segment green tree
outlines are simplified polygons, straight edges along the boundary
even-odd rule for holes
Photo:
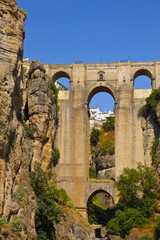
[[[105,132],[114,131],[114,117],[107,117],[105,122],[103,123],[102,127]]]
[[[107,225],[107,229],[110,233],[120,235],[124,237],[129,234],[130,230],[135,226],[144,223],[146,217],[150,216],[155,212],[158,195],[158,189],[157,180],[152,172],[149,167],[144,166],[139,163],[137,169],[133,169],[125,168],[123,172],[120,176],[118,181],[115,182],[116,186],[119,191],[119,199],[118,206],[120,210],[117,211],[114,218],[109,221]]]
[[[37,202],[37,206],[35,218],[35,223],[37,234],[37,240],[43,240],[54,239],[55,233],[54,225],[53,221],[59,222],[61,217],[63,216],[63,214],[58,204],[68,205],[68,206],[72,208],[70,199],[64,189],[57,189],[55,185],[50,185],[49,183],[49,179],[48,174],[41,169],[41,164],[36,162],[35,167],[35,171],[31,172],[30,176],[31,184],[36,196]]]
[[[122,211],[118,210],[115,215],[115,218],[111,219],[108,223],[107,226],[107,230],[112,234],[120,235],[123,238],[130,233],[130,231],[133,227],[134,226],[141,224],[142,224],[145,222],[145,218],[141,212],[140,210],[132,208],[128,208],[126,211]]]
[[[99,140],[100,130],[96,129],[93,129],[90,136],[90,142],[92,146],[96,146]]]
[[[117,188],[119,191],[119,200],[118,204],[119,206],[122,210],[126,210],[128,208],[138,208],[142,210],[146,216],[149,216],[155,211],[158,194],[157,189],[157,180],[154,176],[154,175],[149,168],[139,163],[137,169],[133,169],[125,168],[123,172],[124,173],[120,175],[119,180],[115,183]]]

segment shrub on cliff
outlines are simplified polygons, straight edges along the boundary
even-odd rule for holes
[[[152,119],[157,120],[156,112],[156,108],[158,103],[160,100],[160,88],[159,88],[157,89],[152,93],[151,93],[149,97],[147,97],[145,101],[146,101],[146,104],[142,107],[141,107],[139,111],[139,115],[144,117],[146,120],[148,116],[151,116]]]
[[[115,141],[112,141],[108,142],[108,143],[101,146],[100,148],[100,152],[101,156],[105,156],[106,154],[113,155],[115,152]]]
[[[28,125],[24,123],[23,125],[25,130],[25,136],[31,139],[32,139],[34,134],[36,130],[36,129],[31,126],[28,126]]]
[[[114,117],[107,117],[105,122],[103,123],[102,128],[105,132],[115,131],[114,130]]]
[[[53,146],[52,151],[52,158],[53,166],[56,166],[57,165],[60,158],[60,153],[59,149]]]
[[[96,129],[93,129],[90,136],[90,142],[92,146],[96,146],[99,140],[100,130]]]

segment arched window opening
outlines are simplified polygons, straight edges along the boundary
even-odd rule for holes
[[[103,80],[103,74],[100,74],[99,79],[102,80]]]
[[[136,77],[134,81],[134,89],[151,89],[152,87],[151,83],[151,79],[147,76],[143,75]]]
[[[115,116],[114,109],[114,99],[109,93],[105,92],[99,92],[94,95],[91,100],[89,104],[89,122],[90,127],[89,129],[90,134],[90,139],[89,162],[89,178],[105,179],[109,179],[114,180],[115,178],[115,143],[114,120]]]
[[[52,78],[52,80],[55,84],[57,88],[61,91],[64,91],[69,90],[70,82],[70,78],[68,74],[65,72],[61,71],[56,73],[55,73]]]
[[[115,211],[115,204],[113,199],[109,193],[103,190],[99,190],[99,191],[94,192],[89,198],[87,202],[87,206],[88,220],[90,224],[97,224],[99,225],[106,226],[107,223],[110,219],[114,217]],[[100,231],[95,231],[96,237],[101,237],[100,235]]]

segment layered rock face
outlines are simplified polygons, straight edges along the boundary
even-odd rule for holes
[[[24,24],[25,16],[22,11],[18,9],[17,4],[14,0],[1,0],[0,3],[0,88],[0,216],[6,223],[2,228],[1,235],[1,239],[17,239],[21,237],[16,234],[19,230],[15,228],[21,225],[23,230],[20,236],[24,239],[36,239],[35,224],[35,216],[36,200],[30,184],[29,173],[34,167],[34,161],[41,161],[43,169],[48,169],[52,152],[52,143],[55,133],[55,105],[52,98],[52,94],[49,85],[49,79],[45,74],[45,70],[42,65],[36,62],[32,63],[30,69],[26,72],[27,82],[23,73],[23,64],[22,66],[23,54]],[[27,135],[27,130],[29,130],[34,127],[36,131],[31,140]],[[51,166],[49,171],[54,171]],[[27,89],[26,93],[23,89]]]
[[[16,122],[16,116],[20,108],[22,103],[21,98],[22,86],[22,82],[21,73],[22,75],[21,66],[21,62],[23,55],[23,49],[24,27],[24,21],[25,15],[18,9],[15,1],[4,1],[0,0],[0,40],[1,44],[0,49],[0,108],[1,112],[0,114],[1,118],[0,125],[0,157],[3,158],[7,157],[8,153],[10,137],[9,136],[15,134]]]
[[[14,223],[17,222],[26,226],[26,233],[24,233],[24,239],[27,239],[26,234],[28,233],[29,240],[36,236],[34,223],[35,201],[34,195],[28,180],[29,176],[28,173],[30,164],[31,164],[33,144],[29,139],[23,137],[24,135],[24,128],[18,119],[21,111],[23,88],[22,65],[21,63],[23,56],[24,22],[25,16],[22,11],[18,9],[17,4],[14,0],[1,0],[0,3],[0,79],[0,215],[7,223],[1,233],[1,239],[17,239],[16,232],[12,231]]]
[[[108,154],[104,156],[99,156],[99,158],[97,160],[97,166],[96,164],[97,170],[97,179],[115,179],[115,155],[110,155]]]
[[[26,96],[24,112],[24,117],[26,120],[26,124],[30,125],[35,129],[34,140],[34,149],[33,162],[38,161],[42,163],[42,168],[47,171],[48,168],[53,169],[50,165],[50,161],[52,154],[52,145],[54,144],[54,140],[56,131],[56,104],[54,103],[53,96],[52,92],[50,88],[50,82],[48,77],[45,73],[46,71],[43,66],[37,61],[32,61],[28,74],[28,79],[26,83],[27,86],[26,91]]]

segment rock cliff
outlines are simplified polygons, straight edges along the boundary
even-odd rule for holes
[[[23,52],[24,24],[25,16],[22,11],[18,9],[16,1],[11,0],[0,0],[0,40],[1,44],[0,49],[0,208],[1,222],[6,221],[6,225],[1,231],[1,239],[17,239],[17,236],[14,230],[16,223],[22,224],[22,221],[25,227],[25,233],[23,230],[24,240],[27,234],[29,239],[36,236],[34,222],[34,211],[36,202],[28,178],[29,167],[31,163],[33,144],[30,139],[24,137],[24,128],[22,124],[19,120],[20,113],[21,113],[23,90],[23,76],[22,67]]]
[[[14,239],[37,239],[37,234],[35,228],[35,213],[37,205],[35,194],[31,186],[29,177],[30,173],[34,168],[35,162],[40,162],[42,169],[52,175],[52,183],[56,182],[54,169],[52,161],[54,143],[57,127],[57,108],[53,92],[50,86],[50,80],[43,65],[38,60],[34,61],[25,68],[23,66],[23,42],[25,34],[24,29],[25,14],[23,10],[18,9],[17,4],[15,0],[0,0],[0,239],[6,239],[10,240]],[[56,239],[68,239],[70,236],[73,239],[90,239],[91,227],[87,226],[85,220],[81,219],[79,215],[73,210],[63,207],[66,217],[66,222],[63,218],[63,229],[60,223],[55,225]],[[63,230],[63,234],[59,233]]]

